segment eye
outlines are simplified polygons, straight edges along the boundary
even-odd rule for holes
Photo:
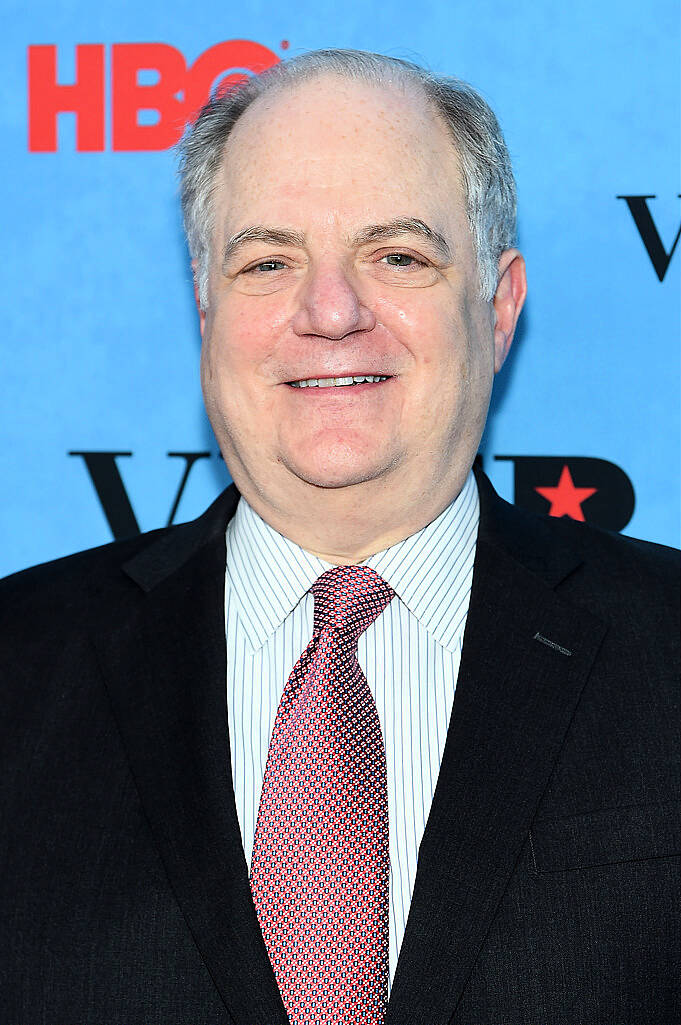
[[[244,273],[267,273],[279,270],[287,266],[280,260],[272,259],[260,262],[245,269]]]
[[[392,267],[410,267],[415,265],[419,266],[423,266],[423,261],[418,260],[415,256],[405,253],[396,252],[385,255],[381,259]]]

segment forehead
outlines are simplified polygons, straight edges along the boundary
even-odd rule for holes
[[[322,217],[347,221],[406,215],[425,218],[462,216],[464,205],[459,160],[450,132],[421,92],[413,87],[358,82],[334,75],[326,75],[268,94],[255,101],[237,123],[225,146],[223,161],[216,184],[216,201],[220,220],[229,222],[229,229],[239,230],[240,221],[282,219],[291,222]]]

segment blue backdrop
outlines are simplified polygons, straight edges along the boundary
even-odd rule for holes
[[[500,376],[482,449],[485,467],[502,496],[558,515],[562,511],[650,540],[679,543],[678,262],[673,246],[679,230],[677,10],[672,0],[656,0],[652,8],[607,0],[560,5],[521,0],[514,4],[427,2],[405,6],[350,0],[326,14],[320,4],[272,5],[250,0],[231,7],[209,0],[197,9],[172,0],[94,5],[88,0],[10,4],[6,0],[1,71],[4,209],[2,475],[0,574],[110,540],[114,536],[195,516],[228,480],[202,408],[198,377],[199,340],[187,255],[181,231],[172,143],[183,112],[215,78],[319,46],[348,46],[402,56],[472,81],[500,115],[515,165],[520,203],[520,244],[527,258],[530,296],[515,351]]]

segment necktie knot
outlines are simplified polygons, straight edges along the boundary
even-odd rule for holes
[[[382,612],[394,596],[393,588],[374,570],[362,565],[338,566],[323,573],[312,586],[314,601],[314,630],[316,634],[325,628],[334,628],[355,641]]]

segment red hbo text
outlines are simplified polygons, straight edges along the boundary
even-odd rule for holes
[[[146,151],[167,149],[178,141],[186,122],[194,117],[209,95],[215,81],[220,77],[219,90],[224,90],[246,77],[246,72],[260,72],[278,62],[279,57],[261,43],[245,40],[229,40],[206,49],[189,67],[179,49],[164,43],[113,44],[110,48],[110,127],[111,149],[115,151]],[[60,113],[74,113],[76,122],[76,150],[81,151],[103,151],[106,147],[107,54],[104,44],[75,45],[75,80],[68,85],[59,81],[56,45],[28,46],[28,145],[31,152],[55,152],[58,147],[58,117]],[[140,112],[151,113],[152,123],[141,123]],[[154,79],[151,84],[139,81],[141,73]]]

